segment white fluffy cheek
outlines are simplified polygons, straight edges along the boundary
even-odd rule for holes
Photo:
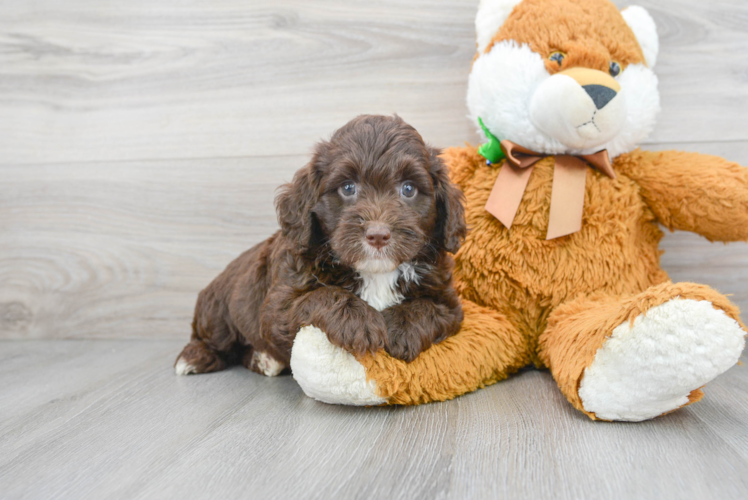
[[[594,121],[596,128],[600,131],[599,138],[599,143],[602,144],[612,139],[622,130],[625,125],[628,112],[628,104],[625,94],[620,93],[602,109],[597,111]]]
[[[627,111],[625,97],[619,94],[601,109],[597,109],[593,100],[576,81],[565,75],[555,75],[542,83],[533,95],[530,107],[530,116],[533,124],[541,131],[565,145],[569,152],[580,153],[598,148],[617,135],[623,127],[626,119]]]
[[[557,148],[561,146],[536,128],[531,122],[529,111],[531,97],[539,84],[550,76],[545,69],[544,63],[539,54],[532,52],[527,45],[520,46],[511,41],[497,43],[488,54],[482,54],[474,63],[468,83],[467,103],[471,119],[480,133],[477,120],[479,116],[492,133],[502,139],[508,139],[527,147],[540,151]]]
[[[660,103],[657,78],[652,70],[640,64],[630,66],[618,77],[622,88],[620,95],[624,97],[627,103],[627,114],[623,129],[606,145],[611,158],[633,150],[647,138],[654,128],[660,109]]]
[[[533,124],[544,133],[558,140],[571,148],[582,148],[586,139],[580,136],[578,129],[591,121],[596,109],[593,102],[577,82],[567,76],[559,75],[548,79],[539,86],[532,98],[530,105],[530,117]]]

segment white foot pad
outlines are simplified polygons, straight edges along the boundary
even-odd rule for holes
[[[640,421],[652,418],[687,404],[690,392],[701,387],[734,365],[738,360],[745,345],[745,333],[736,321],[727,316],[723,311],[714,309],[710,302],[685,299],[674,299],[649,310],[635,319],[633,327],[627,322],[617,327],[596,354],[593,362],[585,371],[579,389],[579,395],[586,411],[595,413],[598,418],[609,420]]]
[[[251,362],[253,366],[258,368],[264,376],[273,377],[279,375],[282,371],[284,367],[283,364],[264,352],[253,351]]]
[[[178,376],[192,374],[196,373],[196,368],[192,365],[187,363],[184,359],[180,357],[177,361],[175,365],[175,372]]]
[[[330,343],[325,333],[312,325],[300,329],[294,341],[290,363],[293,375],[307,396],[326,403],[365,406],[379,405],[385,403],[385,399],[377,396],[375,382],[366,380],[365,368],[350,353]]]

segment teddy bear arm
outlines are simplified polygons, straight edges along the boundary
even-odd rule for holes
[[[531,363],[530,347],[523,334],[503,314],[463,299],[464,320],[458,333],[430,347],[410,363],[389,356],[385,351],[356,357],[346,350],[331,344],[325,332],[314,326],[305,326],[298,333],[294,341],[290,363],[294,377],[307,395],[324,402],[335,404],[362,405],[400,404],[405,405],[447,400],[506,378],[510,374]]]
[[[697,233],[712,241],[748,241],[748,168],[722,158],[705,154],[671,151],[657,153],[636,151],[623,162],[624,172],[638,183],[644,200],[654,213],[660,223],[672,230],[684,230]]]
[[[411,364],[391,357],[382,351],[374,355],[368,354],[357,359],[365,367],[367,379],[375,383],[378,395],[385,398],[388,404],[408,405],[447,400],[507,378],[510,374],[531,363],[530,348],[522,333],[502,314],[492,309],[480,306],[467,300],[462,300],[464,318],[460,332],[425,350]]]

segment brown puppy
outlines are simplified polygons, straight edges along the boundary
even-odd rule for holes
[[[276,202],[281,231],[239,256],[198,296],[191,340],[174,363],[178,374],[201,373],[222,370],[229,364],[242,362],[249,369],[267,375],[276,375],[289,366],[293,340],[300,327],[311,324],[325,331],[332,343],[358,354],[383,348],[393,356],[409,362],[430,346],[459,331],[463,313],[456,293],[451,284],[453,261],[448,252],[456,253],[466,232],[461,193],[450,181],[438,151],[426,145],[417,131],[398,117],[360,115],[334,133],[330,141],[319,142],[309,164],[296,173],[292,182],[283,186]]]

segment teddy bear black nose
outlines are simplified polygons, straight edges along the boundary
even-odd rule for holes
[[[598,109],[602,109],[617,95],[616,91],[606,86],[594,84],[584,85],[583,88],[592,99],[597,108]]]

